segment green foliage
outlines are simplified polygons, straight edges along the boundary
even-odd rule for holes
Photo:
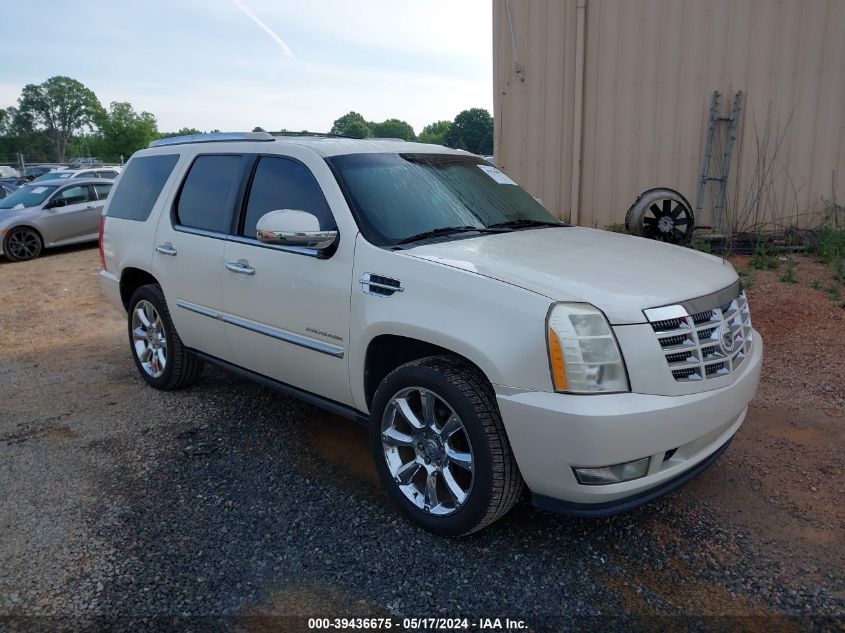
[[[778,266],[777,256],[771,252],[766,242],[762,240],[758,240],[753,253],[751,263],[752,268],[759,270],[775,270]]]
[[[705,240],[695,239],[690,242],[690,247],[698,251],[706,253],[712,253],[711,243]]]
[[[203,133],[202,131],[194,128],[182,128],[175,132],[167,132],[158,134],[158,138],[168,138],[178,136],[190,135],[195,134],[199,134]]]
[[[96,138],[98,148],[87,155],[94,155],[109,161],[117,161],[122,156],[125,161],[137,150],[148,147],[149,143],[159,137],[155,117],[149,112],[136,113],[130,104],[126,102],[111,102],[109,111],[101,116],[98,122],[100,131]]]
[[[452,127],[452,121],[442,120],[426,125],[423,129],[418,138],[420,142],[440,145],[444,145],[447,137]]]
[[[64,161],[68,141],[72,134],[79,132],[86,128],[93,129],[103,110],[95,94],[81,83],[69,77],[61,76],[53,76],[41,84],[29,84],[24,87],[20,98],[18,111],[21,116],[28,118],[34,128],[44,129],[54,144],[59,163]]]
[[[741,269],[737,271],[742,281],[743,288],[749,289],[753,287],[756,277],[757,271],[753,269],[743,270],[745,269]]]
[[[604,227],[604,230],[617,233],[626,233],[625,227],[623,223],[613,223]]]
[[[825,290],[832,301],[837,302],[841,300],[841,291],[838,285],[830,284]]]
[[[451,128],[446,137],[446,145],[454,148],[466,150],[480,155],[490,155],[493,151],[493,118],[486,109],[478,108],[461,111],[455,118]]]
[[[351,110],[350,112],[335,120],[331,129],[331,133],[354,138],[368,138],[372,136],[372,131],[369,125],[362,115]]]
[[[252,132],[263,132],[265,131],[262,127],[258,126],[255,126],[252,130]]]
[[[841,283],[845,283],[845,262],[843,259],[839,259],[834,263],[833,267],[834,273],[834,277],[837,281]]]
[[[394,118],[378,123],[372,122],[368,124],[372,132],[372,136],[380,138],[398,138],[407,141],[416,141],[416,135],[411,125],[404,121]]]
[[[818,255],[826,265],[833,266],[839,261],[845,260],[845,229],[835,229],[830,227],[826,227],[821,230],[817,247]]]
[[[812,289],[817,290],[821,290],[822,288],[822,283],[819,279],[815,278],[817,279],[813,279],[810,285]]]
[[[794,260],[790,259],[787,264],[786,268],[780,276],[780,280],[785,283],[796,284],[798,280],[795,269],[795,264]]]

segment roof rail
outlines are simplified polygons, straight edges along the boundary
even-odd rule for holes
[[[152,141],[149,145],[149,148],[172,145],[211,142],[231,141],[273,141],[274,137],[266,132],[214,132],[210,133],[205,133],[168,137]]]

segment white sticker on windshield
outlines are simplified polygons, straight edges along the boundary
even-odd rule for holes
[[[46,191],[46,187],[41,186],[37,187],[36,187],[31,190],[31,193],[36,194],[42,193],[42,192]]]
[[[12,210],[24,209],[24,205],[21,203],[19,203],[13,207],[12,206]]]
[[[499,184],[516,185],[517,183],[510,179],[506,174],[495,167],[490,165],[478,165],[479,169],[481,170],[489,176]]]

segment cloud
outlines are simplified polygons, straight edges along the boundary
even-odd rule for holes
[[[236,7],[241,11],[263,30],[278,44],[285,54],[286,57],[292,59],[294,56],[292,51],[288,45],[268,26],[255,15],[245,6],[238,0],[232,0]]]

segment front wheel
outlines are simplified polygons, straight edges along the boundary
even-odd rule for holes
[[[18,227],[10,230],[6,235],[4,242],[4,253],[9,260],[16,261],[28,261],[36,258],[41,254],[43,247],[43,242],[38,232],[33,229],[26,227]]]
[[[148,384],[155,388],[163,390],[171,390],[188,386],[197,380],[203,368],[202,361],[185,349],[171,319],[164,296],[158,285],[146,285],[137,289],[130,300],[128,312],[128,331],[130,344],[135,362],[140,374]]]
[[[519,498],[523,483],[509,445],[492,388],[486,378],[477,368],[452,357],[441,356],[421,359],[401,366],[386,377],[378,389],[373,400],[370,438],[371,448],[381,479],[392,499],[408,517],[429,531],[442,536],[462,536],[479,530],[505,515]]]

